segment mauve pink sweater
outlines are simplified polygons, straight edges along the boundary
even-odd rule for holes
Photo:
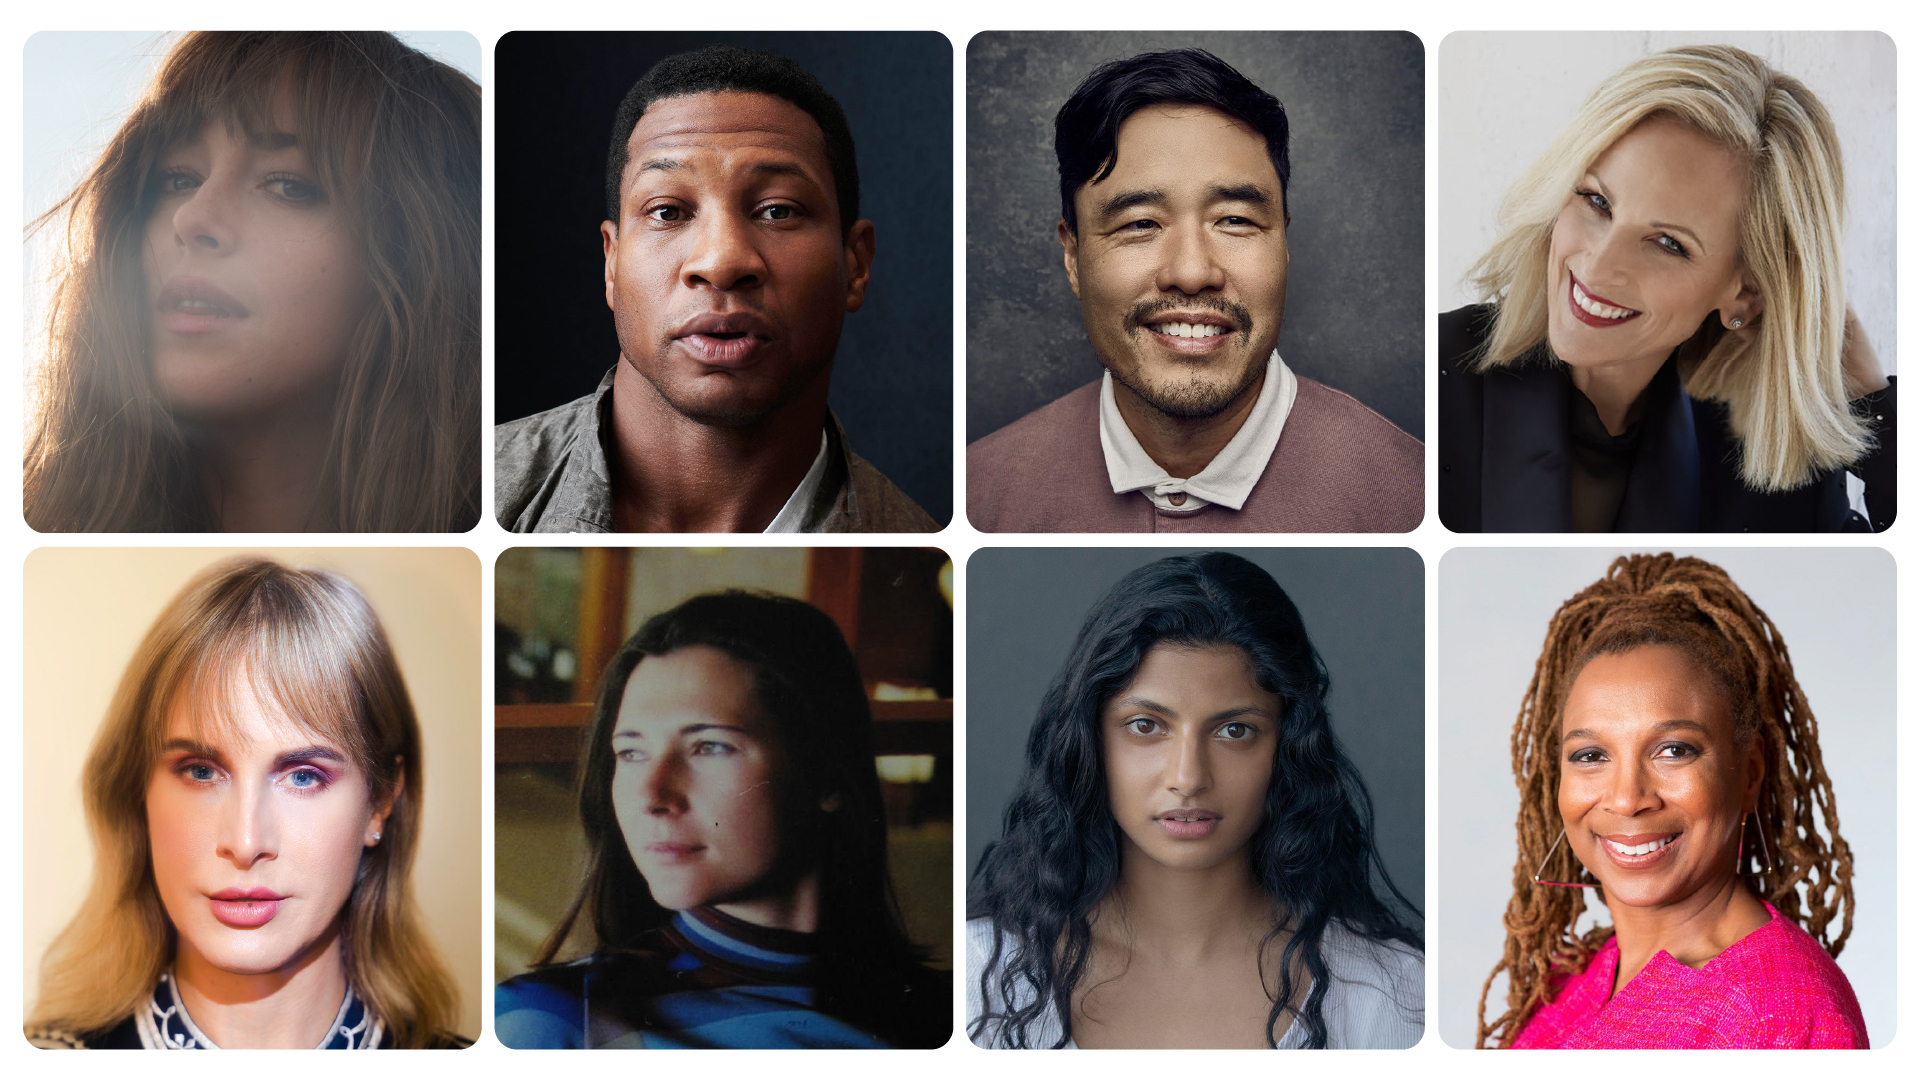
[[[1217,504],[1186,513],[1160,511],[1142,493],[1113,493],[1099,436],[1100,380],[1096,380],[969,445],[967,452],[967,513],[976,530],[1004,532],[1406,532],[1419,526],[1424,516],[1424,449],[1421,443],[1354,398],[1301,376],[1294,404],[1263,475],[1239,512]]]
[[[1868,1048],[1867,1036],[1859,1006],[1844,974],[1815,940],[1768,905],[1771,920],[1696,971],[1663,952],[1657,953],[1638,976],[1610,996],[1620,958],[1616,939],[1610,939],[1582,973],[1568,980],[1551,1003],[1541,1008],[1523,1029],[1513,1048],[1656,1048],[1679,1049],[1746,1048]]]

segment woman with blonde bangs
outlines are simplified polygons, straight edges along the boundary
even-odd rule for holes
[[[259,557],[217,564],[186,587],[157,618],[128,666],[86,763],[83,794],[97,858],[89,895],[43,958],[39,994],[26,1027],[29,1040],[45,1048],[454,1048],[455,984],[428,941],[408,881],[420,830],[423,749],[412,703],[379,619],[353,584],[330,572],[292,569]]]
[[[1805,85],[1737,47],[1699,46],[1668,50],[1631,63],[1596,90],[1558,140],[1511,190],[1501,207],[1502,236],[1471,270],[1471,281],[1488,303],[1448,312],[1440,319],[1440,514],[1454,531],[1819,531],[1884,529],[1895,515],[1893,386],[1848,304],[1839,242],[1845,202],[1841,152],[1830,115]],[[1865,483],[1864,514],[1849,503],[1848,473]]]
[[[59,242],[44,354],[31,367],[23,508],[28,524],[40,531],[451,531],[471,528],[479,510],[480,93],[472,79],[383,33],[203,32],[184,35],[167,54],[148,88],[81,184],[35,224]]]

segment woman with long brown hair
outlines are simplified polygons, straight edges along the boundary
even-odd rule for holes
[[[376,1049],[454,1047],[455,983],[429,942],[412,896],[410,873],[420,834],[423,747],[413,707],[384,629],[363,595],[332,572],[292,569],[262,558],[241,558],[213,567],[187,586],[155,620],[128,666],[85,766],[83,793],[97,861],[89,893],[42,961],[39,994],[26,1024],[29,1041],[48,1047],[203,1049],[223,1047]]]
[[[1851,932],[1854,916],[1852,851],[1840,835],[1833,787],[1822,761],[1816,723],[1778,629],[1722,569],[1699,559],[1662,554],[1618,557],[1602,579],[1563,604],[1552,620],[1512,734],[1513,765],[1521,796],[1513,896],[1507,907],[1505,953],[1482,987],[1476,1045],[1527,1048],[1866,1047],[1866,1028],[1851,986],[1834,961]],[[1604,903],[1612,923],[1577,933],[1589,889]],[[1502,972],[1508,981],[1506,1008],[1488,1020],[1487,995]]]
[[[31,373],[23,507],[28,524],[41,531],[450,531],[471,528],[479,511],[479,294],[480,94],[474,81],[384,33],[203,32],[185,35],[168,52],[149,88],[80,185],[36,223],[59,242],[44,354]]]

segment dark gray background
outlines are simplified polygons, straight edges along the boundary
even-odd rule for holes
[[[1292,370],[1353,395],[1417,438],[1423,437],[1424,247],[1424,49],[1417,36],[1397,32],[1311,33],[989,32],[972,37],[967,56],[967,441],[972,442],[1099,376],[1101,369],[1086,338],[1080,307],[1066,281],[1056,229],[1060,214],[1057,167],[1052,147],[1053,117],[1081,79],[1101,62],[1174,47],[1205,47],[1281,100],[1290,121],[1290,266],[1286,312],[1277,347]]]
[[[1376,813],[1376,841],[1396,885],[1417,904],[1424,904],[1424,567],[1419,553],[1405,548],[1228,548],[1269,571],[1295,603],[1332,679],[1328,705],[1335,734],[1367,783]],[[1080,624],[1093,604],[1128,571],[1157,559],[1203,549],[984,548],[972,556],[967,571],[966,855],[969,878],[985,845],[1000,836],[1002,816],[1022,774],[1026,737],[1045,689],[1066,658]]]
[[[856,145],[862,216],[876,223],[876,256],[865,305],[845,320],[829,398],[854,447],[942,524],[951,516],[952,436],[952,45],[938,32],[577,33],[524,31],[505,34],[496,46],[495,423],[502,423],[565,403],[590,391],[620,354],[612,317],[605,303],[600,225],[605,216],[605,166],[613,117],[627,90],[659,59],[716,42],[772,50],[789,57],[820,81],[844,108]]]

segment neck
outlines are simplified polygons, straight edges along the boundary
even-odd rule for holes
[[[1226,951],[1245,956],[1250,938],[1256,944],[1277,922],[1276,901],[1254,880],[1247,852],[1214,866],[1199,869],[1171,868],[1147,856],[1129,840],[1123,840],[1121,874],[1113,889],[1097,906],[1093,918],[1095,935],[1119,941],[1132,953],[1147,952],[1175,962],[1198,962]]]
[[[325,1038],[347,990],[337,922],[324,939],[281,967],[260,973],[237,973],[217,968],[182,938],[175,964],[175,977],[181,999],[196,1026],[223,1049],[312,1049]]]
[[[1612,917],[1621,959],[1615,982],[1615,990],[1631,981],[1659,951],[1690,967],[1699,968],[1769,921],[1769,913],[1757,897],[1735,877],[1729,876],[1718,883],[1699,890],[1678,903],[1656,907],[1634,907],[1609,899],[1608,906]]]
[[[1573,386],[1592,403],[1600,420],[1610,435],[1621,435],[1633,419],[1635,408],[1646,389],[1665,363],[1665,354],[1630,362],[1593,367],[1568,367]]]
[[[790,893],[768,898],[713,904],[715,909],[748,923],[773,929],[804,933],[816,933],[819,926],[820,902],[820,874],[815,870],[804,875]]]
[[[1198,418],[1175,417],[1159,410],[1117,379],[1113,380],[1116,404],[1123,419],[1148,456],[1173,478],[1187,479],[1205,469],[1239,431],[1251,413],[1267,377],[1264,363],[1259,377],[1216,415]]]
[[[764,531],[798,486],[817,457],[827,414],[828,371],[824,371],[796,397],[750,425],[730,427],[694,420],[677,411],[623,356],[615,371],[611,410],[612,444],[609,448],[615,522],[619,530],[700,533]]]
[[[313,517],[332,432],[332,407],[298,411],[207,429],[200,444],[202,481],[220,529],[229,532],[292,532],[316,527]]]

